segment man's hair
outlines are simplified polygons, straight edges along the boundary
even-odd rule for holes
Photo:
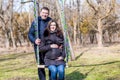
[[[42,6],[41,11],[43,10],[47,10],[49,13],[49,8],[47,7],[43,7]]]

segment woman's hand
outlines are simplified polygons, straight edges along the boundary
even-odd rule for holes
[[[63,57],[61,56],[56,59],[57,60],[63,60]]]
[[[51,44],[50,47],[53,48],[57,48],[60,47],[56,44]]]
[[[61,45],[60,44],[59,49],[62,49],[63,45]]]

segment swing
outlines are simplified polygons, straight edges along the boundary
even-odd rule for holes
[[[62,25],[63,32],[64,34],[63,33],[64,37],[64,42],[66,43],[64,43],[66,55],[66,67],[68,67],[68,62],[69,54],[72,52],[73,53],[70,43],[69,37],[66,35],[68,35],[67,31],[67,27],[65,21],[64,8],[64,0],[58,0],[58,6],[59,4],[58,8],[60,5],[60,17]],[[36,32],[35,32],[37,39],[39,37],[38,32],[38,10],[37,1],[36,0],[32,1],[34,2],[34,16],[35,26]],[[37,46],[37,62],[38,66],[37,64],[38,68],[45,68],[48,66],[44,65],[41,65],[39,59],[40,61],[39,52],[39,46]]]
[[[34,2],[34,17],[35,27],[34,25],[36,32],[35,31],[36,38],[39,38],[38,29],[38,4],[36,0],[32,1]],[[40,61],[38,60],[40,60],[39,53],[39,46],[37,46],[37,51],[36,49],[37,53],[36,51],[37,55],[37,67],[40,68],[45,68],[47,66],[43,65],[40,65]]]
[[[46,68],[46,66],[44,65],[39,65],[36,67],[41,68]]]

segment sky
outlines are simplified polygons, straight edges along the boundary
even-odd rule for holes
[[[14,4],[14,9],[13,7],[14,11],[21,12],[21,11],[24,12],[26,11],[29,12],[29,10],[32,6],[34,4],[30,2],[30,3],[21,4],[21,1],[27,1],[25,0],[13,0],[15,1]],[[21,7],[22,5],[22,9]]]
[[[21,4],[21,1],[28,1],[26,0],[14,0],[14,5],[13,3],[14,7],[14,9],[13,7],[14,11],[20,12],[23,11],[21,12],[27,11],[28,13],[30,8],[31,9],[33,5],[32,1],[31,3],[29,3]],[[69,2],[72,0],[66,0],[66,2],[69,6]],[[120,4],[120,0],[116,0],[118,4]],[[4,4],[5,3],[9,0],[4,0]],[[86,0],[81,0],[81,4],[82,3]],[[71,1],[75,1],[77,0],[73,0]],[[22,9],[21,7],[22,5]]]
[[[21,10],[20,6],[21,8],[21,6],[20,2],[23,1],[28,1],[26,0],[13,0],[16,2],[14,4],[15,8],[14,6],[14,11],[20,12]],[[23,4],[22,11],[26,11],[29,12],[29,7],[32,7],[33,5],[33,3],[25,3],[27,4]],[[70,0],[66,0],[66,4],[67,2],[69,6],[69,4]],[[83,1],[85,0],[81,0],[81,3],[85,2]],[[74,0],[75,1],[77,0]],[[72,1],[73,1],[73,0],[72,0]]]

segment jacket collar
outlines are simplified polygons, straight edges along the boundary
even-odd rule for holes
[[[51,20],[50,16],[49,18],[48,16],[46,20],[43,20],[39,15],[38,19],[39,21],[43,21],[47,22]]]
[[[57,30],[53,31],[50,31],[51,34],[57,33]]]

